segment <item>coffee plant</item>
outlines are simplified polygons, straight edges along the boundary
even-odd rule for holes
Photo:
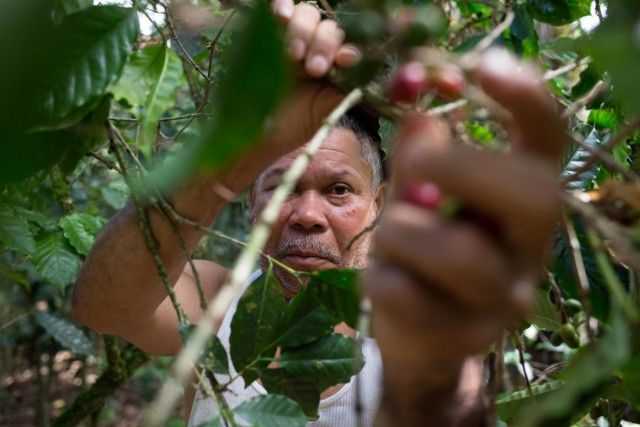
[[[479,54],[497,45],[536,65],[567,120],[573,144],[566,153],[559,178],[565,185],[563,218],[555,233],[551,260],[538,287],[534,313],[487,352],[488,392],[494,404],[490,424],[516,426],[619,426],[640,424],[640,279],[640,105],[637,78],[640,73],[640,4],[632,0],[321,0],[316,4],[325,16],[336,19],[363,54],[356,67],[332,71],[327,79],[349,95],[328,119],[287,174],[264,213],[250,230],[242,196],[229,203],[190,258],[212,258],[232,269],[231,277],[215,301],[200,300],[205,314],[199,325],[190,325],[176,302],[184,348],[146,412],[145,425],[166,425],[193,365],[203,389],[219,402],[220,416],[208,425],[300,426],[317,417],[321,390],[349,380],[365,363],[358,341],[333,332],[341,321],[367,334],[367,312],[362,310],[356,270],[332,270],[313,273],[307,287],[287,303],[270,268],[246,292],[243,285],[260,255],[273,216],[332,127],[349,108],[360,102],[380,115],[380,132],[385,152],[391,151],[395,122],[409,112],[439,116],[449,123],[459,142],[494,151],[509,149],[500,109],[469,77]],[[164,196],[194,174],[222,168],[258,143],[272,112],[292,88],[295,75],[284,48],[282,26],[271,13],[268,2],[137,0],[105,3],[91,0],[1,1],[0,48],[5,65],[0,80],[0,127],[3,131],[0,161],[0,299],[3,388],[8,383],[13,360],[24,358],[36,370],[40,402],[34,424],[68,426],[95,421],[111,397],[150,360],[141,350],[110,336],[101,337],[73,323],[68,314],[75,276],[104,224],[130,200],[136,206],[149,251],[158,255],[145,210],[154,205],[174,224],[190,223],[173,210]],[[63,350],[100,372],[52,421],[47,401],[53,357]],[[229,384],[218,380],[236,375],[248,384],[259,378],[270,393],[229,408],[221,394]],[[242,292],[232,323],[229,355],[205,325],[219,318]],[[456,208],[434,188],[420,188],[407,195],[409,201],[455,215]],[[157,271],[170,297],[173,291],[160,260]],[[10,392],[0,394],[9,408]],[[278,368],[268,368],[277,353]]]

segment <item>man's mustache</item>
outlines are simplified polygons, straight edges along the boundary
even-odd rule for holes
[[[281,240],[276,251],[276,258],[282,258],[288,255],[297,254],[303,254],[306,256],[313,256],[326,259],[337,265],[340,264],[341,258],[339,254],[316,239],[312,237],[304,236],[306,237],[299,237],[289,238]]]

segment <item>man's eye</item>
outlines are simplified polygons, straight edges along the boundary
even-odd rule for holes
[[[344,184],[336,184],[331,187],[331,191],[330,192],[335,195],[341,196],[349,194],[351,192],[351,188],[348,185]]]

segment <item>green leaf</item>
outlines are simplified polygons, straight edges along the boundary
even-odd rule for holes
[[[0,153],[0,184],[16,182],[28,177],[61,161],[72,146],[83,143],[81,135],[70,131],[64,130],[62,131],[28,133],[16,131],[7,135],[7,142],[3,144]]]
[[[118,210],[122,209],[125,205],[129,197],[129,188],[123,179],[115,179],[107,184],[107,185],[101,188],[101,194],[104,199],[106,203],[114,209]]]
[[[336,384],[349,382],[351,377],[357,373],[364,365],[364,358],[353,339],[339,334],[334,334],[321,338],[310,344],[293,349],[287,349],[283,351],[279,360],[279,366],[289,377],[303,377],[314,378],[321,391]]]
[[[275,394],[270,394],[263,396],[255,397],[240,404],[232,409],[235,419],[242,425],[249,425],[253,427],[305,427],[308,420],[298,404],[292,400],[284,396]],[[207,427],[221,427],[225,425],[220,418],[207,425]]]
[[[182,64],[176,53],[164,45],[155,47],[159,52],[152,64],[150,71],[153,77],[153,82],[145,102],[143,117],[140,128],[138,132],[138,139],[137,143],[140,149],[147,155],[151,155],[151,150],[156,140],[158,123],[163,113],[175,104],[177,90],[183,84],[182,75]]]
[[[334,318],[335,324],[342,322],[346,323],[353,328],[357,328],[357,324],[359,313],[360,295],[358,283],[358,271],[351,269],[330,269],[313,273],[308,286],[313,292],[315,296],[328,310]]]
[[[83,9],[87,8],[93,5],[93,0],[54,0],[53,19],[58,23],[62,21],[65,16],[79,11]]]
[[[210,340],[202,364],[208,369],[216,373],[224,375],[229,375],[229,366],[228,355],[223,345],[217,336],[213,336]]]
[[[185,179],[197,169],[214,170],[225,166],[260,141],[266,118],[277,106],[290,87],[291,74],[288,60],[284,46],[281,27],[269,9],[268,3],[256,2],[247,12],[245,24],[230,47],[225,50],[222,62],[226,69],[219,83],[212,107],[213,118],[202,136],[190,144],[176,156],[168,161],[149,177],[149,187],[165,189],[177,185],[180,181]]]
[[[593,167],[588,171],[582,173],[579,178],[575,176],[577,172],[586,162],[591,156],[591,152],[587,149],[581,146],[577,146],[566,162],[562,174],[563,179],[571,177],[572,181],[567,186],[568,189],[573,190],[587,190],[591,188],[596,177],[596,171]],[[592,147],[596,147],[602,144],[602,142],[597,131],[594,128],[584,140],[584,143]]]
[[[523,407],[536,401],[540,396],[557,391],[563,384],[559,381],[554,380],[541,384],[535,384],[531,386],[531,394],[528,389],[515,391],[498,396],[496,400],[496,405],[497,413],[501,419],[507,422],[513,422],[514,418]]]
[[[634,1],[624,1],[618,0],[607,4],[607,19],[596,30],[594,36],[583,39],[581,45],[588,55],[594,59],[595,68],[602,73],[606,72],[611,78],[614,98],[620,102],[626,113],[640,112],[640,99],[637,95],[637,76],[640,71],[640,45],[637,34],[637,23],[640,18],[640,8],[638,3]]]
[[[83,213],[73,213],[60,219],[59,224],[63,231],[63,233],[69,242],[76,250],[80,254],[87,255],[93,245],[96,236],[105,223],[103,218]]]
[[[237,308],[231,323],[230,353],[236,372],[242,372],[246,385],[250,384],[257,378],[256,369],[260,367],[255,362],[261,357],[271,357],[275,352],[275,345],[279,335],[279,327],[287,307],[279,284],[271,272],[267,272],[256,281],[250,285],[238,302]]]
[[[590,111],[587,122],[592,125],[599,129],[616,129],[618,126],[620,120],[617,113],[613,110],[609,109],[594,109]]]
[[[33,260],[36,269],[42,278],[55,285],[63,287],[73,282],[79,270],[81,263],[80,259],[69,250],[65,240],[62,235],[56,233],[48,236],[42,240],[38,241]]]
[[[333,328],[336,323],[334,316],[321,303],[311,288],[307,286],[296,295],[291,301],[287,307],[286,319],[282,328],[282,336],[278,338],[278,344],[287,347],[294,347],[309,343],[321,337],[332,333]]]
[[[38,324],[43,328],[61,345],[76,354],[85,355],[93,355],[95,351],[92,341],[84,334],[82,330],[69,321],[47,312],[37,312],[35,316]]]
[[[555,427],[570,425],[571,420],[582,415],[589,408],[585,406],[605,390],[615,370],[622,367],[630,358],[630,329],[625,322],[621,309],[611,310],[612,315],[609,327],[604,336],[591,347],[583,347],[571,360],[568,367],[562,372],[559,379],[563,382],[563,386],[552,394],[532,402],[518,414],[516,425],[523,427],[532,427],[536,426]]]
[[[582,17],[590,15],[591,9],[591,0],[528,0],[527,4],[530,12],[536,20],[554,25],[566,25]]]
[[[266,389],[271,393],[283,394],[293,399],[300,404],[307,416],[311,418],[317,418],[317,412],[320,393],[328,387],[342,383],[348,383],[353,375],[357,374],[364,365],[364,360],[361,350],[353,339],[337,334],[333,334],[319,339],[307,345],[293,349],[288,348],[283,350],[276,369],[264,369],[261,373],[260,377]]]
[[[264,386],[270,394],[278,394],[286,396],[298,403],[308,419],[314,420],[319,417],[318,412],[321,391],[318,387],[313,378],[297,377],[290,377],[279,367],[274,369],[265,369],[260,378]]]
[[[35,83],[39,98],[33,101],[35,128],[60,128],[69,126],[80,120],[97,104],[109,85],[117,80],[138,35],[138,19],[135,9],[112,6],[93,6],[67,16],[54,32],[53,36],[57,51],[55,57],[49,58],[46,71],[41,74],[41,78]]]
[[[556,331],[561,328],[563,324],[558,309],[550,302],[548,295],[548,291],[541,289],[537,289],[535,303],[533,312],[528,320],[541,329],[552,331]]]
[[[9,206],[4,205],[0,205],[0,241],[10,248],[21,252],[25,254],[30,254],[35,251],[36,245],[33,235],[26,217],[19,215],[15,209]]]

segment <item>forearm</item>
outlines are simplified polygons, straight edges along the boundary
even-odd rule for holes
[[[383,396],[376,420],[376,427],[409,426],[486,427],[486,402],[482,385],[483,379],[482,361],[476,358],[468,358],[465,363],[450,374],[452,366],[434,366],[427,371],[416,372],[405,366],[400,366],[396,369],[392,366],[385,368]]]
[[[119,327],[129,325],[134,321],[142,321],[151,315],[167,296],[166,290],[163,286],[153,257],[147,246],[140,224],[139,212],[131,201],[124,209],[115,215],[98,238],[81,271],[74,289],[73,302],[74,318],[101,332],[116,333]],[[149,220],[150,230],[157,244],[158,253],[166,271],[170,285],[175,284],[183,270],[187,259],[179,239],[181,238],[188,253],[193,250],[204,233],[195,227],[178,222],[171,222],[158,208],[144,207]],[[226,202],[213,191],[214,180],[201,178],[194,181],[169,198],[177,213],[204,226],[209,225]]]

